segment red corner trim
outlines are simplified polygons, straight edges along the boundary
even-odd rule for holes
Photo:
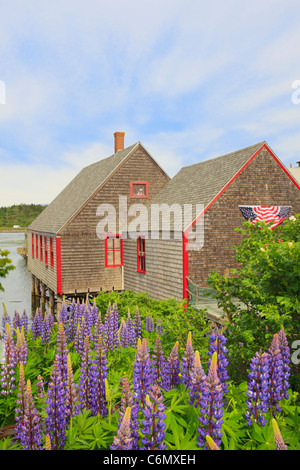
[[[57,292],[60,296],[61,295],[63,294],[62,290],[61,279],[61,237],[57,236],[56,239],[56,258],[57,278]]]

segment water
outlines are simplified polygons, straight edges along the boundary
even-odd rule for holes
[[[29,318],[32,312],[31,297],[31,274],[28,270],[26,260],[17,253],[17,247],[21,247],[24,245],[25,237],[25,233],[19,232],[21,233],[0,233],[0,249],[5,250],[9,250],[10,254],[8,255],[16,269],[9,272],[5,278],[0,277],[0,282],[5,290],[4,292],[0,291],[0,315],[2,318],[3,310],[2,303],[4,302],[9,316],[12,317],[15,310],[21,314],[25,308]]]

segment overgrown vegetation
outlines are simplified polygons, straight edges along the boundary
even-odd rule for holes
[[[36,204],[20,204],[7,207],[0,207],[0,229],[12,229],[14,225],[17,225],[21,228],[27,228],[30,223],[45,209],[46,205]]]

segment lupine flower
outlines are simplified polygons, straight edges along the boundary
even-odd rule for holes
[[[162,346],[159,334],[157,334],[153,353],[152,358],[152,364],[154,371],[154,377],[155,383],[160,386],[165,387],[166,375],[166,364],[164,356],[164,352]]]
[[[128,347],[129,342],[128,333],[127,327],[124,319],[122,317],[121,321],[121,325],[119,331],[119,340],[120,346],[124,347]]]
[[[191,371],[194,358],[194,351],[192,343],[192,336],[190,331],[188,335],[186,346],[186,348],[183,355],[180,366],[181,374],[181,382],[185,384],[188,388],[190,385],[190,371]]]
[[[66,393],[57,359],[55,359],[52,372],[47,391],[47,398],[46,402],[47,404],[46,411],[48,415],[45,420],[46,424],[46,433],[50,435],[51,443],[52,448],[56,450],[60,448],[63,449],[66,438]]]
[[[81,367],[80,371],[79,392],[79,410],[83,410],[85,408],[90,409],[91,399],[95,394],[94,387],[93,389],[94,381],[90,381],[90,368],[92,364],[91,350],[90,349],[89,337],[87,336],[85,339],[84,349],[81,355]],[[92,385],[92,390],[90,389]]]
[[[246,403],[248,410],[245,415],[249,426],[252,424],[253,419],[257,424],[258,420],[263,427],[266,423],[266,420],[263,414],[267,412],[268,406],[269,371],[269,365],[268,354],[263,353],[260,349],[251,360],[250,365],[250,371],[248,375],[249,381],[248,379],[247,392],[246,391],[247,398]]]
[[[277,423],[275,419],[273,417],[272,420],[272,424],[273,432],[274,436],[275,450],[289,450],[284,442],[281,434]]]
[[[138,412],[139,408],[137,404],[133,404],[133,396],[131,391],[130,386],[126,373],[124,373],[124,377],[121,381],[122,391],[121,405],[119,411],[119,425],[121,425],[122,420],[126,410],[129,406],[131,409],[131,422],[130,422],[132,441],[132,449],[137,451],[138,447],[139,435],[138,431],[139,425],[137,417]]]
[[[42,330],[41,340],[42,344],[49,344],[50,342],[51,335],[51,331],[53,327],[53,323],[52,320],[53,316],[49,314],[48,315],[45,313]]]
[[[24,309],[21,319],[21,324],[24,328],[24,333],[27,334],[28,330],[28,316],[25,309]]]
[[[68,319],[68,311],[67,306],[65,302],[65,299],[63,298],[62,306],[61,307],[58,314],[58,321],[59,323],[63,323],[64,326],[66,326]]]
[[[67,423],[71,423],[70,422],[72,418],[76,413],[76,404],[78,396],[75,384],[70,354],[68,354],[67,359],[67,369],[66,392],[66,417]]]
[[[198,349],[195,353],[194,360],[190,374],[190,390],[189,388],[190,399],[189,403],[194,405],[197,408],[203,404],[201,400],[202,398],[202,394],[203,384],[206,378],[201,362],[200,357]]]
[[[32,321],[32,331],[33,339],[37,339],[38,337],[42,335],[43,325],[43,315],[39,309],[37,309],[34,317]]]
[[[6,326],[7,322],[11,327],[11,320],[10,316],[9,316],[6,308],[4,302],[3,305],[3,311],[4,309],[2,320],[2,332],[4,337],[6,333]]]
[[[15,421],[16,419],[15,437],[18,439],[22,438],[21,437],[22,430],[25,413],[25,407],[26,399],[25,401],[26,384],[25,380],[23,363],[21,361],[19,369],[19,380],[18,397],[16,401],[16,402],[18,406],[15,410]]]
[[[228,375],[227,371],[228,361],[226,355],[228,351],[225,345],[227,338],[223,334],[217,327],[211,330],[209,339],[210,347],[208,353],[210,357],[215,351],[217,352],[218,362],[217,369],[221,384],[222,384],[223,392],[226,393],[228,392],[228,387],[227,383]],[[208,366],[209,368],[210,362]]]
[[[279,344],[280,349],[282,357],[283,367],[282,365],[283,378],[282,389],[282,393],[285,399],[289,399],[289,395],[288,390],[290,386],[289,384],[290,370],[290,350],[284,329],[282,328],[278,334]]]
[[[283,367],[282,357],[279,345],[279,341],[278,334],[274,334],[271,345],[269,349],[269,353],[268,357],[269,361],[269,396],[268,405],[274,417],[277,411],[280,412],[282,408],[279,406],[279,402],[282,397]]]
[[[140,408],[144,407],[146,396],[154,382],[153,370],[147,345],[147,339],[143,337],[142,341],[138,338],[136,359],[133,365],[133,383],[134,397]]]
[[[131,409],[129,406],[126,410],[122,420],[122,422],[117,432],[117,436],[114,437],[113,443],[110,448],[112,450],[131,450],[132,448],[132,440],[130,423],[131,417]]]
[[[39,374],[37,378],[37,382],[36,386],[37,390],[36,395],[38,399],[43,400],[44,398],[44,386],[45,384],[41,375]]]
[[[166,407],[163,403],[163,398],[159,386],[155,384],[152,387],[149,393],[146,397],[145,404],[145,408],[143,409],[144,419],[142,423],[141,431],[144,436],[142,439],[143,446],[143,450],[166,450],[166,445],[164,442],[165,434],[164,430],[166,426],[164,422],[166,416],[164,412]]]
[[[217,445],[209,435],[206,436],[206,441],[210,450],[220,450],[219,446]]]
[[[219,446],[221,443],[221,437],[222,435],[221,430],[223,411],[223,392],[220,380],[217,373],[217,354],[215,351],[212,356],[208,374],[203,382],[202,395],[199,420],[201,424],[200,428],[198,428],[199,433],[198,438],[198,446],[206,448],[206,435],[209,435],[215,442]]]
[[[97,326],[96,325],[97,319],[98,319],[98,315],[99,313],[98,308],[96,304],[96,298],[94,298],[93,303],[92,311],[91,311],[93,322],[93,327]]]
[[[67,344],[65,332],[64,325],[61,321],[59,324],[59,326],[57,338],[57,344],[56,357],[58,361],[58,364],[60,368],[62,377],[62,380],[65,381],[67,376],[67,358],[69,351]]]
[[[83,350],[84,346],[85,338],[86,337],[84,325],[83,327],[82,323],[78,322],[75,338],[74,344],[74,348],[77,353],[81,354]]]
[[[96,323],[94,329],[95,335],[97,338],[100,334],[102,337],[103,333],[104,325],[103,326],[101,314],[99,311]]]
[[[15,335],[18,327],[20,330],[22,326],[22,322],[20,314],[15,309],[13,320],[13,335]]]
[[[142,327],[141,316],[138,307],[136,307],[134,315],[133,324],[133,328],[134,326],[136,340],[138,340],[138,338],[142,339]]]
[[[15,379],[16,352],[15,347],[14,341],[12,336],[11,329],[9,323],[6,323],[6,334],[5,334],[3,347],[4,351],[4,361],[1,365],[1,394],[6,396],[12,394],[15,387],[14,383]]]
[[[160,334],[161,336],[162,332],[163,334],[161,321],[158,317],[156,320],[156,332]]]
[[[104,339],[106,343],[109,350],[113,350],[119,346],[118,335],[118,331],[119,327],[118,322],[119,315],[118,308],[117,310],[114,305],[113,310],[109,304],[105,317],[104,322],[104,330],[103,328]]]
[[[107,349],[104,343],[101,335],[99,335],[95,351],[95,357],[90,366],[90,400],[91,414],[95,416],[106,416],[108,412],[107,408],[107,404],[105,390],[105,380],[107,377],[108,372],[107,361]]]
[[[153,332],[154,330],[154,321],[152,316],[147,312],[146,319],[145,329],[146,331]]]
[[[133,322],[131,318],[130,312],[128,308],[128,312],[126,322],[126,326],[128,333],[128,345],[134,347],[136,342],[136,334]]]
[[[169,390],[173,388],[176,388],[180,381],[179,372],[180,374],[180,363],[179,356],[178,352],[179,342],[177,341],[174,346],[168,358],[167,357],[166,368],[165,379],[166,379],[164,384],[165,388],[165,390]]]
[[[45,450],[51,450],[51,440],[49,435],[47,433],[45,440]]]
[[[31,388],[31,384],[30,380],[27,380],[27,385],[25,393],[25,406],[24,415],[22,421],[22,429],[19,433],[20,443],[24,450],[43,450],[42,441],[42,435],[40,423],[40,418],[36,409],[32,394]]]
[[[16,331],[17,335],[17,338],[15,350],[16,354],[16,363],[19,364],[21,363],[26,364],[27,360],[28,350],[27,343],[25,339],[24,330],[24,326],[22,326],[21,331],[21,333],[18,326]]]

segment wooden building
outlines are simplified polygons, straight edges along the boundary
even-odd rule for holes
[[[274,153],[266,142],[260,142],[252,146],[209,160],[184,167],[149,201],[142,225],[146,228],[135,240],[129,238],[124,241],[124,288],[138,292],[147,291],[152,297],[164,299],[174,297],[179,299],[188,298],[189,280],[199,286],[205,286],[207,277],[213,269],[222,274],[237,265],[233,258],[234,252],[231,246],[239,243],[240,234],[233,229],[246,220],[240,206],[251,207],[255,206],[272,207],[277,206],[289,208],[289,216],[300,212],[300,188],[299,184]],[[173,208],[173,214],[162,211],[162,217],[152,220],[151,208],[160,206],[165,210]],[[163,224],[165,216],[170,216],[170,230],[169,235]],[[183,218],[185,208],[189,208],[189,217]],[[193,232],[199,235],[192,241]]]
[[[123,220],[120,211],[120,196],[127,201],[129,211],[131,204],[145,204],[156,195],[169,180],[168,176],[139,141],[124,150],[124,132],[115,132],[115,153],[111,156],[85,167],[28,227],[28,269],[31,271],[35,293],[44,296],[47,289],[53,302],[54,297],[84,295],[89,292],[96,293],[102,290],[121,290],[123,286],[123,241],[120,232],[120,221],[126,225],[130,219]],[[116,221],[114,230],[103,237],[99,237],[99,221],[104,220],[105,208],[108,204],[115,209]]]

